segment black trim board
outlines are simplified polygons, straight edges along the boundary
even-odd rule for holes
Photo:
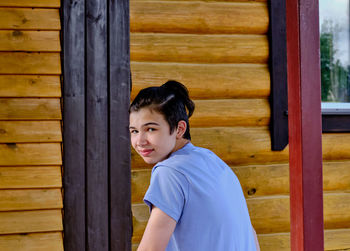
[[[286,39],[286,13],[285,0],[269,0],[269,7],[270,22],[269,33],[270,55],[269,61],[271,81],[271,92],[270,96],[271,114],[270,130],[271,134],[271,146],[272,150],[283,150],[288,143],[288,118],[287,114],[288,106],[287,79],[287,62]]]

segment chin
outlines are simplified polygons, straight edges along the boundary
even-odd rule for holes
[[[155,159],[147,158],[143,158],[144,161],[148,164],[156,164],[158,162],[160,161],[153,160]]]

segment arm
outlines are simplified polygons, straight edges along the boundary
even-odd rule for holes
[[[258,240],[256,232],[254,228],[253,229],[254,237],[256,246],[256,250],[259,251],[260,251],[259,243]]]
[[[170,238],[174,230],[176,225],[176,221],[161,210],[157,207],[153,207],[151,213],[150,217],[148,222],[140,244],[137,251],[164,251],[166,248]]]

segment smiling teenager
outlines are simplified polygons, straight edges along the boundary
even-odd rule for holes
[[[137,251],[176,251],[252,251],[259,250],[256,235],[251,223],[245,199],[239,181],[228,165],[224,162],[210,150],[194,146],[191,142],[189,119],[194,110],[194,105],[185,86],[175,81],[169,81],[159,87],[151,87],[141,90],[129,107],[131,143],[136,152],[141,156],[146,163],[154,165],[152,172],[150,185],[144,197],[144,202],[149,206],[151,214],[139,247]]]

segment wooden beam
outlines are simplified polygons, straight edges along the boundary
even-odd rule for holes
[[[62,188],[61,166],[35,166],[13,167],[8,167],[0,167],[0,189],[10,189],[33,188]]]
[[[24,234],[2,235],[0,237],[0,250],[5,251],[21,250],[25,249],[27,251],[48,251],[46,250],[55,251],[63,251],[63,238],[61,232],[49,232],[45,233],[40,233]]]
[[[171,79],[176,79],[187,86],[192,99],[216,99],[239,98],[267,98],[270,94],[270,74],[267,64],[199,64],[155,62],[137,62],[133,61],[131,66],[133,85],[131,99],[135,98],[136,94],[143,88],[162,84]]]
[[[131,83],[129,37],[129,0],[121,0],[117,1],[109,1],[109,98],[109,155],[109,174],[110,224],[110,251],[131,250],[132,224],[131,201],[131,177],[130,142],[128,129],[129,123],[129,116],[128,109],[130,102]]]
[[[321,122],[321,101],[320,80],[319,35],[318,1],[306,0],[286,0],[287,34],[288,81],[288,112],[290,152],[290,183],[291,217],[291,250],[304,251],[319,251],[324,250],[323,223],[323,201],[322,178],[322,156],[321,137],[322,133]]]
[[[131,26],[130,28],[131,32],[151,32],[205,34],[266,34],[268,30],[268,25],[269,21],[267,4],[254,2],[246,3],[230,3],[199,1],[158,1],[156,4],[152,1],[131,1],[130,16]]]
[[[63,87],[63,139],[64,185],[64,248],[66,251],[81,250],[86,250],[85,211],[85,0],[79,0],[72,4],[68,1],[63,1],[62,11],[63,15],[63,70],[64,74]]]
[[[20,8],[0,8],[0,29],[30,30],[60,30],[60,22],[59,9]]]
[[[266,35],[205,35],[150,33],[130,33],[131,60],[138,61],[161,62],[206,63],[267,63],[269,54],[268,40]]]
[[[3,99],[3,97],[57,97],[57,98],[61,97],[61,84],[59,75],[54,76],[36,75],[0,75],[0,95]]]
[[[85,119],[86,129],[86,226],[87,249],[105,251],[109,250],[109,238],[108,179],[108,77],[107,54],[107,1],[103,0],[96,0],[94,1],[86,0],[85,10],[87,14],[85,18],[86,22],[86,47],[85,51],[86,63],[86,96],[85,100],[86,106],[86,115]]]

